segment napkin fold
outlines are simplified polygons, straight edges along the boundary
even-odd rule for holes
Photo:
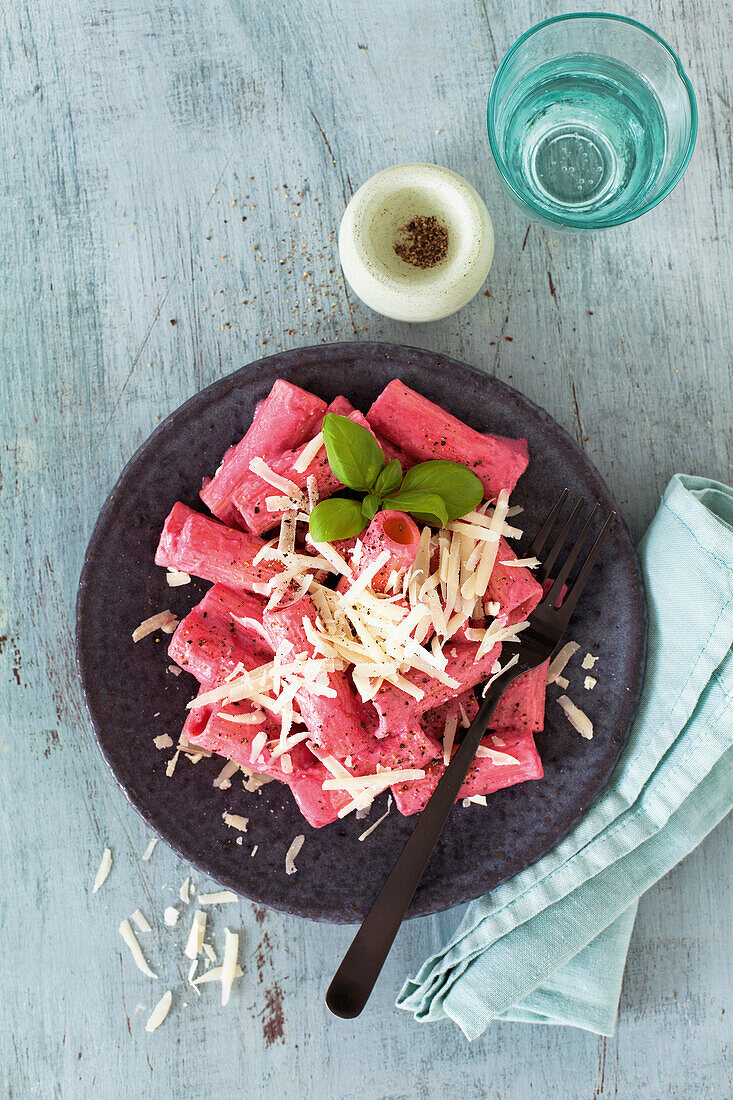
[[[470,905],[450,942],[425,962],[415,978],[406,982],[396,1003],[422,1021],[452,1018],[470,1040],[481,1034],[494,1019],[576,1026],[605,1036],[613,1033],[626,957],[639,896],[693,850],[732,808],[733,797],[733,490],[715,481],[678,474],[668,484],[660,508],[638,547],[649,610],[648,658],[640,704],[627,746],[608,786],[586,816],[558,846],[532,866]]]

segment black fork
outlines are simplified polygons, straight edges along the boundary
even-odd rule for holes
[[[359,1015],[366,1004],[478,748],[493,713],[507,685],[519,676],[545,662],[557,649],[615,517],[615,512],[608,516],[560,606],[560,597],[594,522],[599,506],[595,506],[556,574],[553,570],[583,505],[582,499],[574,507],[544,559],[538,578],[545,583],[554,576],[550,589],[529,618],[529,626],[516,638],[519,660],[495,679],[488,688],[476,718],[466,731],[460,744],[342,961],[327,991],[326,1003],[334,1014],[344,1018],[353,1018]],[[541,526],[531,547],[531,554],[539,558],[570,493],[565,489]]]

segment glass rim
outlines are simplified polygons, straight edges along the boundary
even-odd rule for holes
[[[505,184],[517,201],[535,213],[537,217],[555,224],[572,228],[590,230],[614,227],[634,220],[647,213],[667,197],[680,180],[688,165],[695,147],[698,128],[698,113],[696,97],[692,85],[678,56],[665,40],[654,30],[633,18],[613,13],[593,12],[576,12],[551,17],[536,24],[523,33],[506,52],[494,75],[490,89],[487,106],[487,128],[491,151],[498,171]],[[626,24],[641,31],[661,46],[671,58],[681,81],[686,90],[690,107],[690,133],[684,154],[675,171],[657,196],[641,205],[638,209],[613,218],[601,218],[592,224],[570,216],[558,216],[547,211],[515,186],[509,176],[502,156],[499,152],[493,120],[499,79],[509,62],[526,40],[549,25],[581,19],[603,20]]]

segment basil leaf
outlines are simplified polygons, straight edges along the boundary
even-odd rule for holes
[[[449,520],[457,519],[477,507],[483,498],[483,486],[476,474],[461,464],[445,460],[433,460],[421,463],[408,470],[403,480],[402,491],[415,490],[439,494],[444,500]]]
[[[392,494],[383,501],[384,507],[408,512],[424,522],[444,526],[449,521],[445,502],[440,494],[417,490],[406,491],[402,488],[398,493]]]
[[[361,504],[361,510],[364,517],[371,522],[374,517],[381,507],[381,498],[374,494],[368,494],[363,500]]]
[[[322,431],[330,467],[335,476],[346,486],[354,490],[368,492],[374,484],[385,462],[385,456],[381,448],[369,431],[362,426],[347,418],[336,414],[325,414]]]
[[[310,535],[314,542],[331,542],[352,537],[361,533],[368,524],[362,513],[361,502],[341,497],[331,497],[317,504],[310,515],[309,526]]]
[[[394,492],[399,488],[402,480],[402,469],[398,459],[393,459],[384,466],[375,483],[374,490],[379,496],[384,496]]]

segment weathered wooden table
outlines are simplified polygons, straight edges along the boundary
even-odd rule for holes
[[[167,982],[180,989],[180,929],[172,933],[161,924],[162,907],[175,897],[188,869],[163,845],[143,864],[148,832],[112,781],[93,741],[74,674],[73,605],[82,555],[98,509],[123,464],[162,418],[199,387],[274,349],[341,339],[384,339],[441,350],[507,380],[545,407],[578,438],[614,490],[636,536],[643,532],[670,474],[678,469],[730,480],[733,409],[731,361],[731,23],[714,0],[616,5],[650,24],[677,47],[697,89],[702,118],[698,146],[684,181],[664,204],[638,223],[594,236],[562,235],[530,223],[500,190],[484,131],[485,98],[497,61],[524,28],[572,4],[505,5],[492,0],[295,0],[289,4],[254,0],[130,0],[109,4],[8,0],[0,40],[3,217],[0,232],[3,320],[0,620],[2,681],[0,889],[3,928],[1,1074],[12,1097],[292,1097],[324,1100],[462,1096],[503,1100],[555,1097],[728,1097],[725,951],[730,949],[730,821],[640,902],[615,1038],[608,1041],[567,1029],[501,1024],[469,1046],[451,1023],[422,1027],[392,1007],[397,988],[458,922],[458,911],[406,925],[368,1011],[354,1024],[330,1019],[321,999],[327,978],[350,938],[350,930],[306,923],[241,904],[227,907],[226,922],[241,929],[246,975],[226,1010],[211,989],[177,999],[162,1029],[146,1036],[143,1023]],[[454,317],[427,327],[391,323],[367,311],[344,286],[334,242],[340,215],[352,190],[376,169],[409,159],[435,161],[466,175],[486,198],[495,220],[497,249],[486,295]],[[134,968],[116,928],[139,904],[156,927],[143,941],[163,980],[152,984]],[[92,898],[89,889],[104,844],[114,850],[114,869],[103,891]]]

